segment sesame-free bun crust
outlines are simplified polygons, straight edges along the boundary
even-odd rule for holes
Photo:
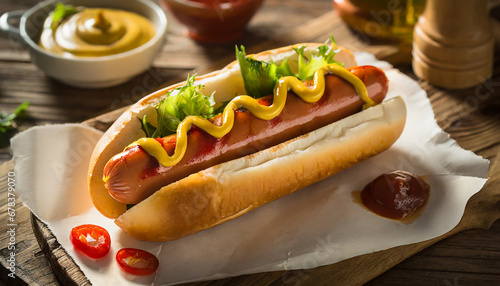
[[[123,151],[126,146],[144,136],[139,119],[146,115],[150,119],[156,119],[156,113],[154,105],[164,97],[167,92],[185,84],[184,81],[155,92],[143,98],[128,108],[104,134],[95,147],[89,165],[89,175],[88,180],[90,196],[93,203],[97,210],[107,217],[116,218],[126,211],[126,205],[115,200],[104,186],[103,177],[104,167],[111,157]],[[206,86],[202,91],[205,95],[210,95],[215,91],[215,102],[225,102],[238,95],[246,94],[238,63],[234,61],[222,69],[205,75],[196,76],[196,83]],[[259,60],[280,62],[287,57],[296,58],[296,54],[292,47],[306,46],[306,55],[322,44],[316,43],[300,43],[292,46],[288,46],[262,52],[251,56]],[[335,59],[346,67],[356,66],[357,64],[353,55],[350,51],[344,48],[340,48],[340,52],[336,54]]]
[[[178,239],[235,218],[262,205],[280,198],[350,167],[387,149],[398,139],[404,127],[406,118],[406,110],[404,102],[401,97],[396,97],[381,104],[299,137],[276,146],[245,157],[214,166],[164,187],[122,215],[114,222],[132,236],[140,240],[157,241],[166,241]]]

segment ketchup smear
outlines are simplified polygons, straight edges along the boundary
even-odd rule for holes
[[[421,178],[409,172],[403,171],[394,171],[379,176],[367,185],[361,192],[361,200],[364,206],[378,215],[395,220],[407,219],[419,213],[424,207],[428,200],[430,190],[430,186]]]

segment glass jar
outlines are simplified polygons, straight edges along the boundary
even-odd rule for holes
[[[411,49],[413,34],[413,29],[419,17],[423,12],[426,0],[333,0],[333,4],[334,8],[345,23],[357,33],[362,36],[365,42],[372,44],[392,44],[397,45],[408,60],[411,60]]]

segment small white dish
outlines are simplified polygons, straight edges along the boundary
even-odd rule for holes
[[[67,57],[41,49],[38,43],[45,19],[55,8],[57,0],[48,0],[40,3],[28,10],[7,12],[0,17],[0,32],[4,33],[9,37],[22,41],[30,51],[31,59],[35,65],[49,76],[68,85],[83,88],[103,88],[120,84],[145,71],[149,68],[163,44],[167,27],[167,19],[163,10],[152,1],[144,0],[110,0],[106,1],[94,0],[68,0],[63,3],[78,6],[112,8],[126,10],[137,13],[147,18],[153,23],[156,33],[154,37],[146,43],[135,49],[118,54],[99,57]],[[10,24],[11,19],[19,18],[19,27],[15,27]]]

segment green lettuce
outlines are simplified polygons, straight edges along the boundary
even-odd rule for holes
[[[338,52],[338,50],[334,50],[332,46],[326,44],[319,47],[316,52],[312,53],[310,60],[304,55],[305,45],[298,48],[293,48],[298,55],[298,72],[294,75],[301,80],[307,80],[312,78],[317,70],[326,65],[331,64],[335,64],[342,65],[334,59],[335,56]]]
[[[164,137],[176,133],[177,127],[186,117],[191,115],[206,118],[210,118],[216,115],[214,108],[215,102],[213,98],[213,94],[209,97],[204,95],[199,91],[205,86],[201,85],[194,85],[195,75],[188,77],[185,85],[177,88],[167,94],[156,106],[158,125],[155,127],[148,122],[146,116],[141,119],[142,128],[147,137],[157,138],[160,137]]]
[[[236,45],[236,57],[239,63],[241,72],[244,82],[245,89],[248,94],[249,95],[255,98],[266,96],[272,92],[278,77],[278,67],[276,64],[259,61],[247,56],[245,52],[245,49],[242,45],[239,50]]]
[[[317,48],[317,50],[313,51],[310,59],[304,55],[305,46],[298,47],[293,49],[298,55],[297,63],[298,71],[293,73],[288,63],[288,59],[286,59],[279,65],[273,62],[269,62],[260,61],[246,55],[244,47],[236,48],[236,57],[239,63],[246,91],[249,95],[255,98],[259,98],[273,93],[274,88],[279,78],[286,76],[294,76],[302,80],[307,80],[312,78],[317,70],[326,65],[331,64],[336,64],[343,65],[333,59],[339,51],[337,48],[333,37],[331,37],[332,46],[328,45],[328,41],[323,45]]]

